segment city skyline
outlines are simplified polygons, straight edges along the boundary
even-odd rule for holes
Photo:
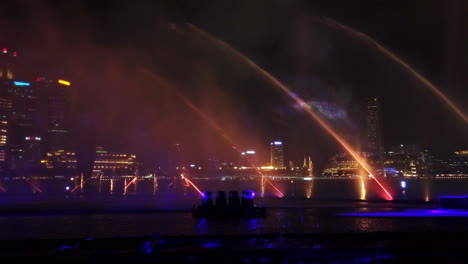
[[[258,263],[351,263],[446,262],[453,259],[463,263],[468,214],[468,59],[468,0],[350,0],[3,0],[0,9],[0,222],[1,254],[5,263],[33,261],[43,263],[89,262]]]
[[[359,20],[349,20],[336,9],[325,4],[320,7],[299,1],[283,6],[278,2],[273,2],[268,12],[251,28],[226,22],[215,16],[192,17],[190,9],[203,10],[208,4],[193,6],[188,3],[177,6],[163,3],[135,4],[126,15],[132,21],[124,27],[117,19],[123,5],[120,1],[86,5],[75,2],[64,4],[45,1],[19,9],[17,4],[8,4],[5,10],[10,10],[1,23],[2,33],[13,36],[9,41],[14,42],[27,66],[23,71],[32,76],[43,76],[38,71],[66,74],[75,87],[73,98],[75,107],[71,114],[76,116],[74,141],[84,143],[79,151],[91,153],[98,144],[135,153],[146,163],[164,159],[170,145],[179,142],[185,146],[188,155],[208,157],[221,154],[229,159],[237,155],[232,146],[255,149],[268,160],[268,142],[278,138],[287,143],[285,164],[289,160],[299,160],[309,154],[317,165],[323,164],[333,155],[344,150],[315,123],[309,120],[286,99],[244,66],[187,31],[184,22],[194,23],[233,45],[287,84],[343,134],[362,148],[366,146],[364,97],[380,95],[383,99],[384,131],[386,148],[399,144],[420,144],[440,154],[466,149],[466,125],[406,73],[387,60],[371,52],[365,52],[365,45],[353,40],[348,47],[340,46],[340,41],[352,39],[315,22],[314,16],[335,14],[334,18],[372,36],[397,53],[410,51],[433,35],[442,34],[444,14],[429,13],[437,18],[433,29],[424,28],[397,4],[389,4],[419,29],[413,43],[402,44],[396,50],[385,34],[380,39],[377,26],[358,27],[363,21],[377,19],[385,29],[391,24],[390,20],[378,19],[369,15]],[[434,52],[441,45],[426,47],[420,51],[429,50],[431,56],[410,58],[410,62],[423,72],[436,72],[427,76],[436,83],[445,83],[436,74],[444,72],[436,62],[441,53]],[[458,85],[446,87],[448,95],[461,105],[466,95],[460,90],[464,83],[464,79],[448,78]],[[175,91],[176,89],[225,131],[214,130],[209,122],[184,104]],[[142,67],[170,81],[171,87],[165,87],[141,71]],[[31,48],[17,32],[26,32],[43,44]],[[146,8],[157,11],[154,20],[144,16],[137,18],[137,13]],[[241,7],[250,3],[233,4],[233,18],[246,15]],[[21,26],[7,27],[16,14],[25,20]],[[462,19],[446,26],[455,29],[454,38],[460,38],[455,30],[466,22]],[[214,5],[205,11],[211,15],[226,8],[222,5]],[[275,16],[281,21],[289,21],[282,26],[274,27],[269,24]],[[266,27],[269,31],[250,40],[245,38]],[[431,1],[429,5],[442,7],[453,11],[453,6]],[[350,8],[366,6],[371,9],[372,5],[365,1]],[[352,67],[357,58],[355,53],[360,55],[360,67]],[[48,34],[33,34],[32,29],[40,29]],[[252,4],[253,11],[262,8],[262,4]],[[71,15],[67,20],[60,16],[61,11]],[[463,64],[455,59],[450,67]],[[235,142],[230,142],[223,137],[223,133]],[[287,20],[291,15],[297,15],[297,19]],[[222,26],[231,29],[224,33]],[[189,49],[185,42],[193,43]],[[90,24],[96,25],[97,30],[91,28]],[[88,20],[77,19],[78,15]],[[171,12],[164,13],[165,7]],[[399,35],[392,31],[387,34]],[[307,7],[299,12],[299,7]],[[246,21],[253,19],[247,15]]]

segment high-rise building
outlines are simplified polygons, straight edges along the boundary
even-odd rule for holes
[[[31,157],[31,153],[27,153],[30,148],[31,142],[27,142],[26,137],[38,135],[39,116],[37,95],[35,90],[28,81],[18,80],[17,73],[17,52],[4,47],[0,54],[0,120],[1,124],[0,133],[0,163],[3,159],[3,169],[15,170],[23,166],[25,156]]]
[[[28,82],[13,81],[13,85],[10,86],[8,92],[12,102],[12,112],[10,118],[9,144],[10,158],[9,156],[10,169],[15,170],[20,168],[24,162],[23,161],[26,155],[30,155],[27,150],[31,142],[25,139],[28,137],[40,137],[40,132],[39,128],[40,124],[40,117],[37,90]]]
[[[377,97],[367,98],[366,109],[366,123],[368,146],[368,151],[375,156],[378,160],[382,160],[384,152],[383,137],[383,130],[382,109],[382,105],[381,98]]]
[[[43,77],[36,78],[35,84],[40,92],[43,119],[42,126],[43,133],[46,137],[46,148],[48,152],[55,152],[59,150],[63,150],[71,148],[68,146],[69,138],[70,116],[69,112],[70,108],[71,96],[69,86],[70,86],[70,82],[63,80],[51,79],[47,79]]]
[[[23,152],[21,162],[18,166],[19,167],[28,171],[33,171],[38,170],[40,166],[42,146],[41,141],[42,143],[42,137],[36,136],[28,136],[26,137],[25,138],[25,142],[22,147]]]
[[[275,141],[270,143],[270,162],[272,167],[276,169],[283,169],[284,167],[284,156],[283,143],[280,141]]]
[[[49,80],[45,78],[37,78],[35,82],[31,82],[26,78],[20,77],[17,71],[22,69],[17,62],[17,52],[3,47],[0,51],[0,171],[23,173],[25,168],[39,168],[41,156],[45,156],[46,153],[66,149],[68,140],[68,110],[70,95],[68,94],[70,82],[62,80]]]
[[[9,166],[9,147],[10,139],[9,137],[11,132],[10,129],[10,120],[12,113],[13,104],[9,94],[10,87],[13,85],[13,78],[15,74],[14,67],[16,58],[16,52],[11,52],[6,48],[2,48],[0,55],[0,172],[4,172]]]
[[[9,119],[10,114],[12,107],[12,102],[6,96],[2,96],[0,92],[0,172],[6,170],[6,165],[8,149],[8,144],[7,146],[8,141]],[[1,84],[0,86],[0,90],[2,89]]]

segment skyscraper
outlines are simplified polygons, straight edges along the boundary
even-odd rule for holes
[[[12,112],[12,101],[9,95],[10,86],[14,85],[13,84],[14,70],[14,63],[16,59],[16,52],[10,53],[7,48],[2,48],[0,55],[0,172],[4,172],[9,166],[8,161],[9,157],[10,125],[10,119]]]
[[[71,100],[70,89],[70,82],[62,80],[52,79],[47,79],[43,77],[36,78],[35,84],[41,92],[41,100],[43,120],[42,128],[43,132],[46,137],[46,148],[48,152],[68,149],[69,134],[70,118],[69,109]]]
[[[381,98],[377,97],[372,97],[367,99],[366,106],[366,122],[368,150],[375,158],[377,162],[378,160],[380,163],[383,159],[384,150],[383,139],[383,128],[382,111]]]
[[[2,168],[12,171],[27,168],[32,168],[39,164],[40,160],[40,150],[42,146],[40,131],[39,127],[40,121],[39,103],[37,89],[26,79],[19,77],[18,73],[17,52],[4,47],[0,54],[0,164],[3,160]],[[29,140],[32,138],[40,140]]]
[[[11,170],[15,170],[25,166],[25,155],[30,155],[26,153],[26,149],[29,149],[30,142],[25,138],[30,137],[40,137],[39,125],[40,119],[38,100],[36,87],[33,87],[29,82],[21,81],[13,81],[13,85],[9,86],[9,96],[12,102],[12,113],[10,117],[9,146],[10,156],[9,161]],[[40,161],[40,157],[37,157],[36,161]]]
[[[280,141],[275,141],[270,143],[270,156],[271,166],[277,169],[283,169],[284,167],[284,158],[283,143]]]

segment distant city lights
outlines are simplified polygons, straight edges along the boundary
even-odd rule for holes
[[[25,140],[41,141],[41,137],[25,137]]]
[[[406,181],[401,181],[400,184],[401,188],[406,188],[407,184],[406,185]]]
[[[68,81],[62,80],[58,80],[58,83],[68,86],[69,86],[72,84]]]
[[[15,81],[13,82],[15,86],[30,86],[30,83],[25,82],[21,82]]]

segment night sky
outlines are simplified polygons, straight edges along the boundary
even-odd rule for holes
[[[73,141],[78,149],[91,149],[97,144],[107,146],[111,149],[134,152],[147,164],[163,163],[170,145],[181,143],[189,159],[194,160],[212,157],[231,159],[237,155],[232,146],[242,149],[255,148],[267,161],[269,141],[280,139],[285,143],[287,160],[295,160],[309,154],[318,165],[343,149],[287,97],[239,58],[217,47],[215,43],[190,30],[186,23],[193,24],[231,45],[290,87],[294,92],[313,105],[328,122],[359,149],[364,148],[364,99],[369,96],[382,96],[383,102],[385,146],[416,143],[439,154],[468,148],[468,125],[433,93],[413,76],[372,46],[351,35],[327,26],[320,17],[328,17],[368,35],[399,56],[435,84],[466,113],[468,98],[468,35],[466,31],[468,24],[468,2],[459,0],[382,1],[143,1],[108,1],[2,1],[0,12],[0,44],[17,48],[20,53],[23,78],[39,75],[55,76],[69,79],[73,85]],[[206,114],[210,122],[187,105],[181,95]]]

